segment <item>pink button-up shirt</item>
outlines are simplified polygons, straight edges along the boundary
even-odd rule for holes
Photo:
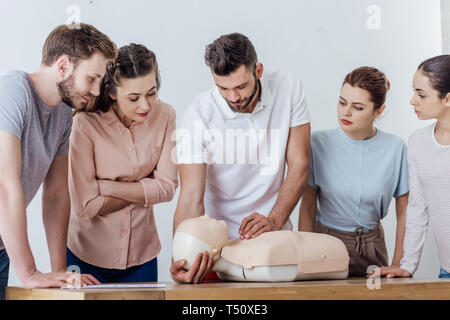
[[[112,108],[107,113],[80,113],[74,117],[69,150],[69,189],[71,200],[71,213],[68,236],[68,248],[81,260],[99,267],[114,269],[124,269],[147,262],[157,256],[161,247],[155,223],[152,205],[157,203],[170,201],[173,197],[177,186],[177,169],[171,158],[171,153],[176,143],[170,138],[175,128],[175,112],[171,106],[160,101],[152,107],[144,123],[133,123],[128,129],[122,124]],[[104,197],[99,194],[98,180],[104,179],[129,182],[141,182],[145,196],[145,205],[131,204],[117,211],[102,215],[98,214],[103,205]]]

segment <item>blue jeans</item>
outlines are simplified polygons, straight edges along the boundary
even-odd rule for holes
[[[440,270],[439,278],[450,278],[450,273],[446,272],[442,267]]]
[[[0,251],[0,300],[5,300],[5,289],[8,283],[9,270],[9,266],[10,262],[9,263],[9,258],[5,249],[1,250]]]
[[[82,274],[89,274],[93,276],[102,283],[148,282],[157,282],[157,257],[141,265],[131,267],[124,270],[103,268],[92,265],[81,260],[76,256],[67,248],[67,266],[71,266],[74,265],[79,267]]]

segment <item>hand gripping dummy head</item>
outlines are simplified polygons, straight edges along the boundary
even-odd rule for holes
[[[213,254],[214,261],[218,259],[222,248],[226,243],[228,239],[228,230],[225,221],[212,219],[207,215],[196,218],[187,219],[180,223],[176,230],[173,240],[173,257],[174,261],[185,259],[186,260],[185,269],[189,270],[193,264],[197,255],[203,251],[207,251]]]

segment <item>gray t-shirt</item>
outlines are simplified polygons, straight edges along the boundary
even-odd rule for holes
[[[21,71],[15,71],[0,75],[0,130],[8,132],[18,137],[21,142],[21,149],[22,165],[20,178],[27,207],[43,182],[55,156],[68,154],[69,140],[72,122],[72,109],[63,103],[55,107],[50,107],[44,104],[34,90],[32,83],[27,74]],[[0,237],[0,249],[4,248]]]

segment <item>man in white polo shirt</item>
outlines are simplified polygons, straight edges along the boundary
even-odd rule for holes
[[[253,238],[264,232],[293,228],[289,218],[307,184],[308,178],[310,143],[310,118],[301,82],[290,73],[270,72],[263,73],[263,65],[258,62],[254,47],[247,37],[238,32],[220,37],[207,47],[204,61],[210,67],[216,86],[201,94],[188,106],[177,129],[177,151],[181,190],[174,218],[174,231],[182,220],[208,214],[213,218],[226,220],[230,239],[239,236],[243,239]],[[205,252],[199,255],[189,271],[183,270],[184,260],[172,262],[171,270],[172,278],[179,283],[201,283],[212,268],[213,262],[212,255]],[[285,177],[286,163],[288,169]]]

